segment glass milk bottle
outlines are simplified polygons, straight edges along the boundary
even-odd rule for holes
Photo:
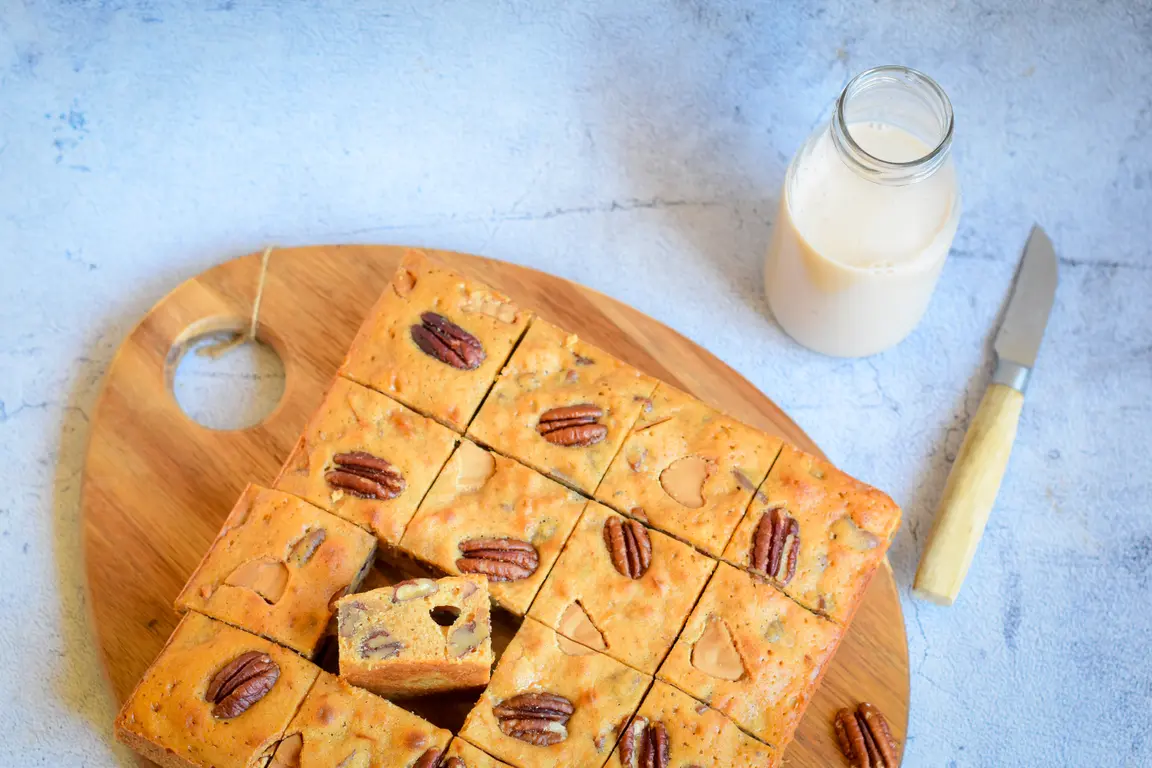
[[[927,306],[957,228],[960,211],[960,194],[950,153],[953,131],[953,114],[947,95],[932,79],[912,69],[887,65],[861,73],[850,82],[839,97],[831,121],[809,137],[788,168],[781,197],[780,210],[765,263],[765,285],[770,308],[783,329],[799,343],[827,355],[850,357],[871,355],[897,344],[915,328]]]

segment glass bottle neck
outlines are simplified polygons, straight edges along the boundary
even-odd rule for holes
[[[849,82],[837,101],[830,128],[832,142],[844,163],[858,175],[879,184],[899,186],[918,182],[933,175],[949,158],[953,134],[953,111],[947,96],[937,83],[919,71],[899,66],[884,66],[865,71]],[[859,140],[867,132],[902,132],[909,145],[923,148],[923,153],[915,152],[915,158],[884,156],[885,152]]]

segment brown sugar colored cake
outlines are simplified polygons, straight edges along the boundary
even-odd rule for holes
[[[659,532],[650,531],[636,521],[620,517],[602,505],[590,502],[528,614],[564,635],[652,675],[668,651],[717,563],[685,544]]]
[[[192,609],[273,640],[310,657],[315,653],[331,618],[334,599],[355,590],[373,560],[376,542],[370,534],[293,496],[250,484],[231,512],[219,534],[175,602],[180,612]]]
[[[644,410],[596,491],[596,498],[623,513],[639,519],[717,556],[721,553],[780,450],[782,441],[738,422],[661,382],[652,396],[652,408]]]
[[[607,768],[646,768],[651,765],[666,768],[698,768],[702,766],[724,766],[728,768],[779,768],[780,753],[744,734],[731,720],[670,685],[656,681],[648,692],[637,713],[628,725],[607,764]]]
[[[651,679],[611,658],[567,639],[529,617],[499,661],[491,683],[468,716],[460,736],[516,768],[534,768],[538,766],[601,766],[607,759],[616,741],[619,726],[635,711]]]
[[[422,250],[408,250],[395,276],[362,325],[339,373],[344,376],[388,395],[462,433],[530,321],[531,313],[518,308],[505,296],[477,281],[463,276],[429,260]]]
[[[280,740],[268,768],[357,768],[362,767],[415,768],[426,753],[442,753],[452,734],[375,695],[352,686],[332,675],[322,672]]]
[[[886,494],[844,474],[831,465],[792,446],[786,446],[722,556],[727,562],[765,575],[799,603],[846,626],[851,619],[876,568],[880,565],[902,518],[900,509]]]
[[[409,696],[465,688],[481,687],[488,682],[493,661],[489,596],[486,579],[480,575],[438,579],[414,579],[368,592],[348,596],[337,603],[340,676],[352,683],[384,696]]]
[[[837,646],[844,629],[798,605],[773,586],[721,562],[657,676],[726,715],[747,732],[770,745],[781,749],[788,743]]]
[[[458,439],[453,432],[387,397],[350,381],[337,378],[277,477],[273,487],[298,496],[376,534],[382,544],[395,545]]]
[[[586,501],[582,496],[522,465],[464,440],[450,459],[410,523],[400,547],[425,562],[452,574],[471,573],[489,576],[491,594],[496,603],[519,616],[524,614],[538,591],[580,515]]]
[[[116,738],[163,768],[261,768],[321,670],[294,653],[271,642],[196,613],[186,615],[124,705],[115,722]]]
[[[536,319],[513,354],[468,430],[468,436],[591,496],[656,385],[655,380],[611,357],[606,353],[549,323]]]

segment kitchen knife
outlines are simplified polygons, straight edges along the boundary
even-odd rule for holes
[[[948,477],[933,528],[919,566],[913,589],[914,596],[944,605],[951,605],[956,599],[986,525],[1006,467],[1016,433],[1025,390],[1047,324],[1057,285],[1057,259],[1051,242],[1039,225],[1032,228],[1009,304],[993,345],[998,361],[991,382],[970,425]]]

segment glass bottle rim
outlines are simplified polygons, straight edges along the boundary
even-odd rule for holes
[[[843,90],[837,100],[834,114],[832,135],[842,154],[851,157],[867,176],[891,177],[887,181],[911,181],[931,175],[945,160],[952,144],[954,128],[953,108],[947,95],[941,86],[929,76],[915,69],[899,65],[882,65],[861,72],[852,78]],[[902,162],[885,160],[870,153],[859,144],[849,130],[845,114],[845,103],[853,96],[860,92],[871,82],[886,78],[895,78],[901,81],[924,87],[940,109],[944,126],[941,137],[934,148],[919,158]]]

